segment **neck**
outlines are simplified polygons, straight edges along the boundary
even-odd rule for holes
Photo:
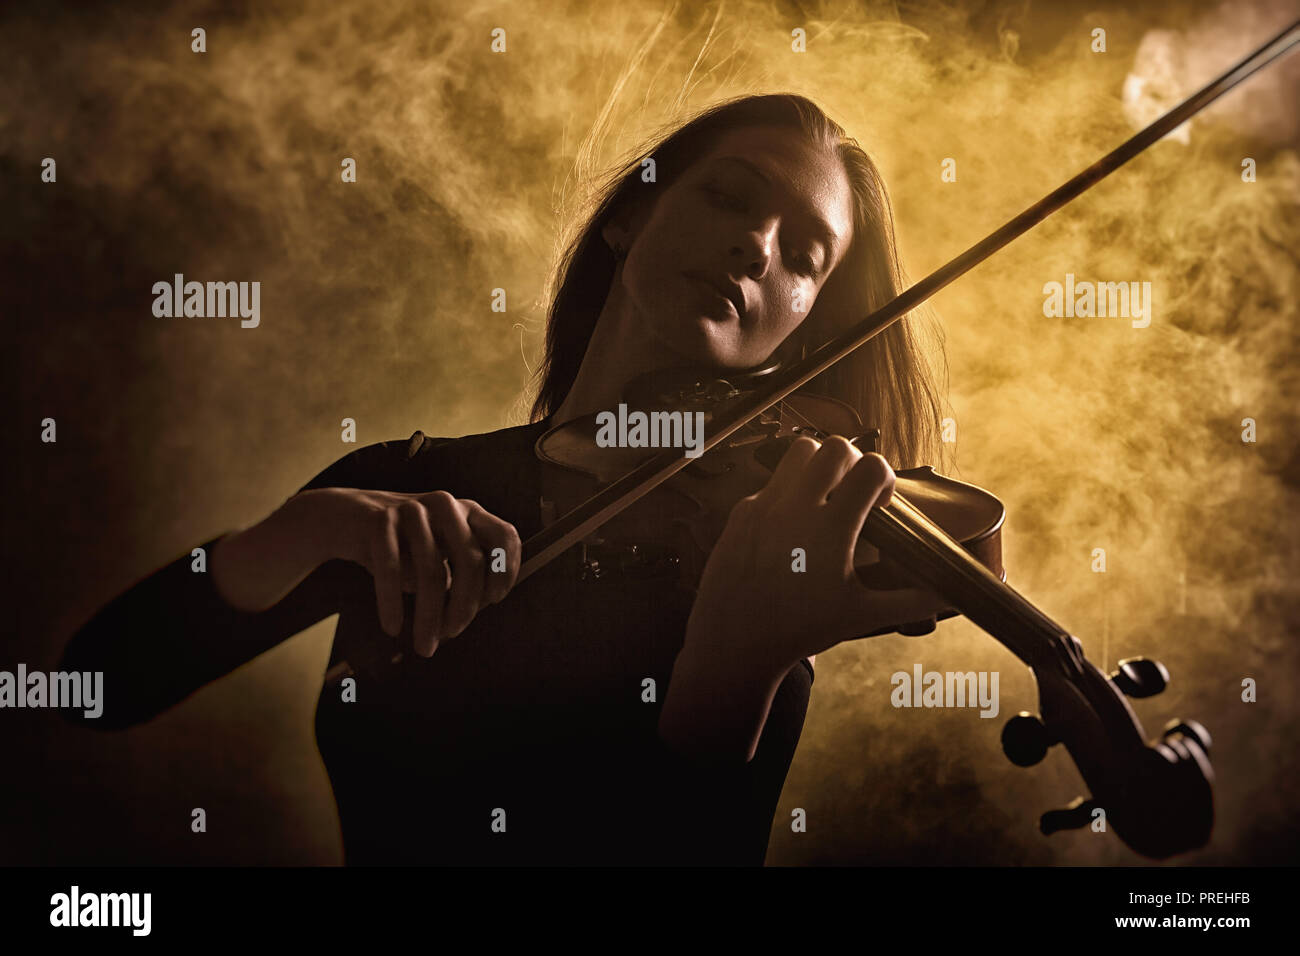
[[[638,375],[681,363],[681,359],[650,333],[652,317],[636,313],[626,295],[622,283],[622,267],[621,263],[614,277],[574,383],[552,418],[558,424],[603,411],[615,409],[622,398],[625,385]]]

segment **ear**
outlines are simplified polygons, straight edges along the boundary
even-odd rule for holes
[[[619,219],[611,218],[602,228],[601,233],[606,245],[612,249],[619,246],[625,249],[630,248],[631,242],[631,234],[626,222]]]
[[[601,229],[602,238],[611,249],[617,246],[629,251],[637,234],[640,232],[647,210],[644,204],[628,198],[607,220]]]

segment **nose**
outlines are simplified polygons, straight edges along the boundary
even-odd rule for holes
[[[755,281],[762,279],[770,266],[776,226],[775,220],[771,220],[758,229],[746,229],[735,245],[730,250],[729,258],[734,267],[741,270]]]

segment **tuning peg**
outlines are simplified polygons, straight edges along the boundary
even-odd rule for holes
[[[1044,758],[1050,746],[1058,742],[1038,718],[1027,712],[1021,712],[1006,722],[1001,737],[1001,742],[1005,755],[1016,765],[1026,767],[1035,765]]]
[[[1040,831],[1046,835],[1065,829],[1078,829],[1089,825],[1092,819],[1092,813],[1098,806],[1094,801],[1078,797],[1065,808],[1046,812],[1040,817]]]
[[[1170,679],[1169,671],[1160,662],[1140,657],[1118,661],[1118,668],[1110,679],[1125,695],[1134,698],[1145,698],[1159,694],[1165,689]]]
[[[1207,729],[1197,721],[1191,720],[1184,721],[1174,718],[1167,723],[1162,734],[1163,738],[1167,739],[1175,734],[1181,734],[1196,741],[1204,753],[1208,755],[1212,743],[1212,739]]]

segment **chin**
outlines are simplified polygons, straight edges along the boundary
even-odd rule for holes
[[[725,369],[747,367],[737,358],[734,340],[738,330],[735,322],[722,322],[705,315],[693,314],[675,316],[670,329],[665,329],[661,338],[672,353],[681,358],[683,365],[700,365]]]

